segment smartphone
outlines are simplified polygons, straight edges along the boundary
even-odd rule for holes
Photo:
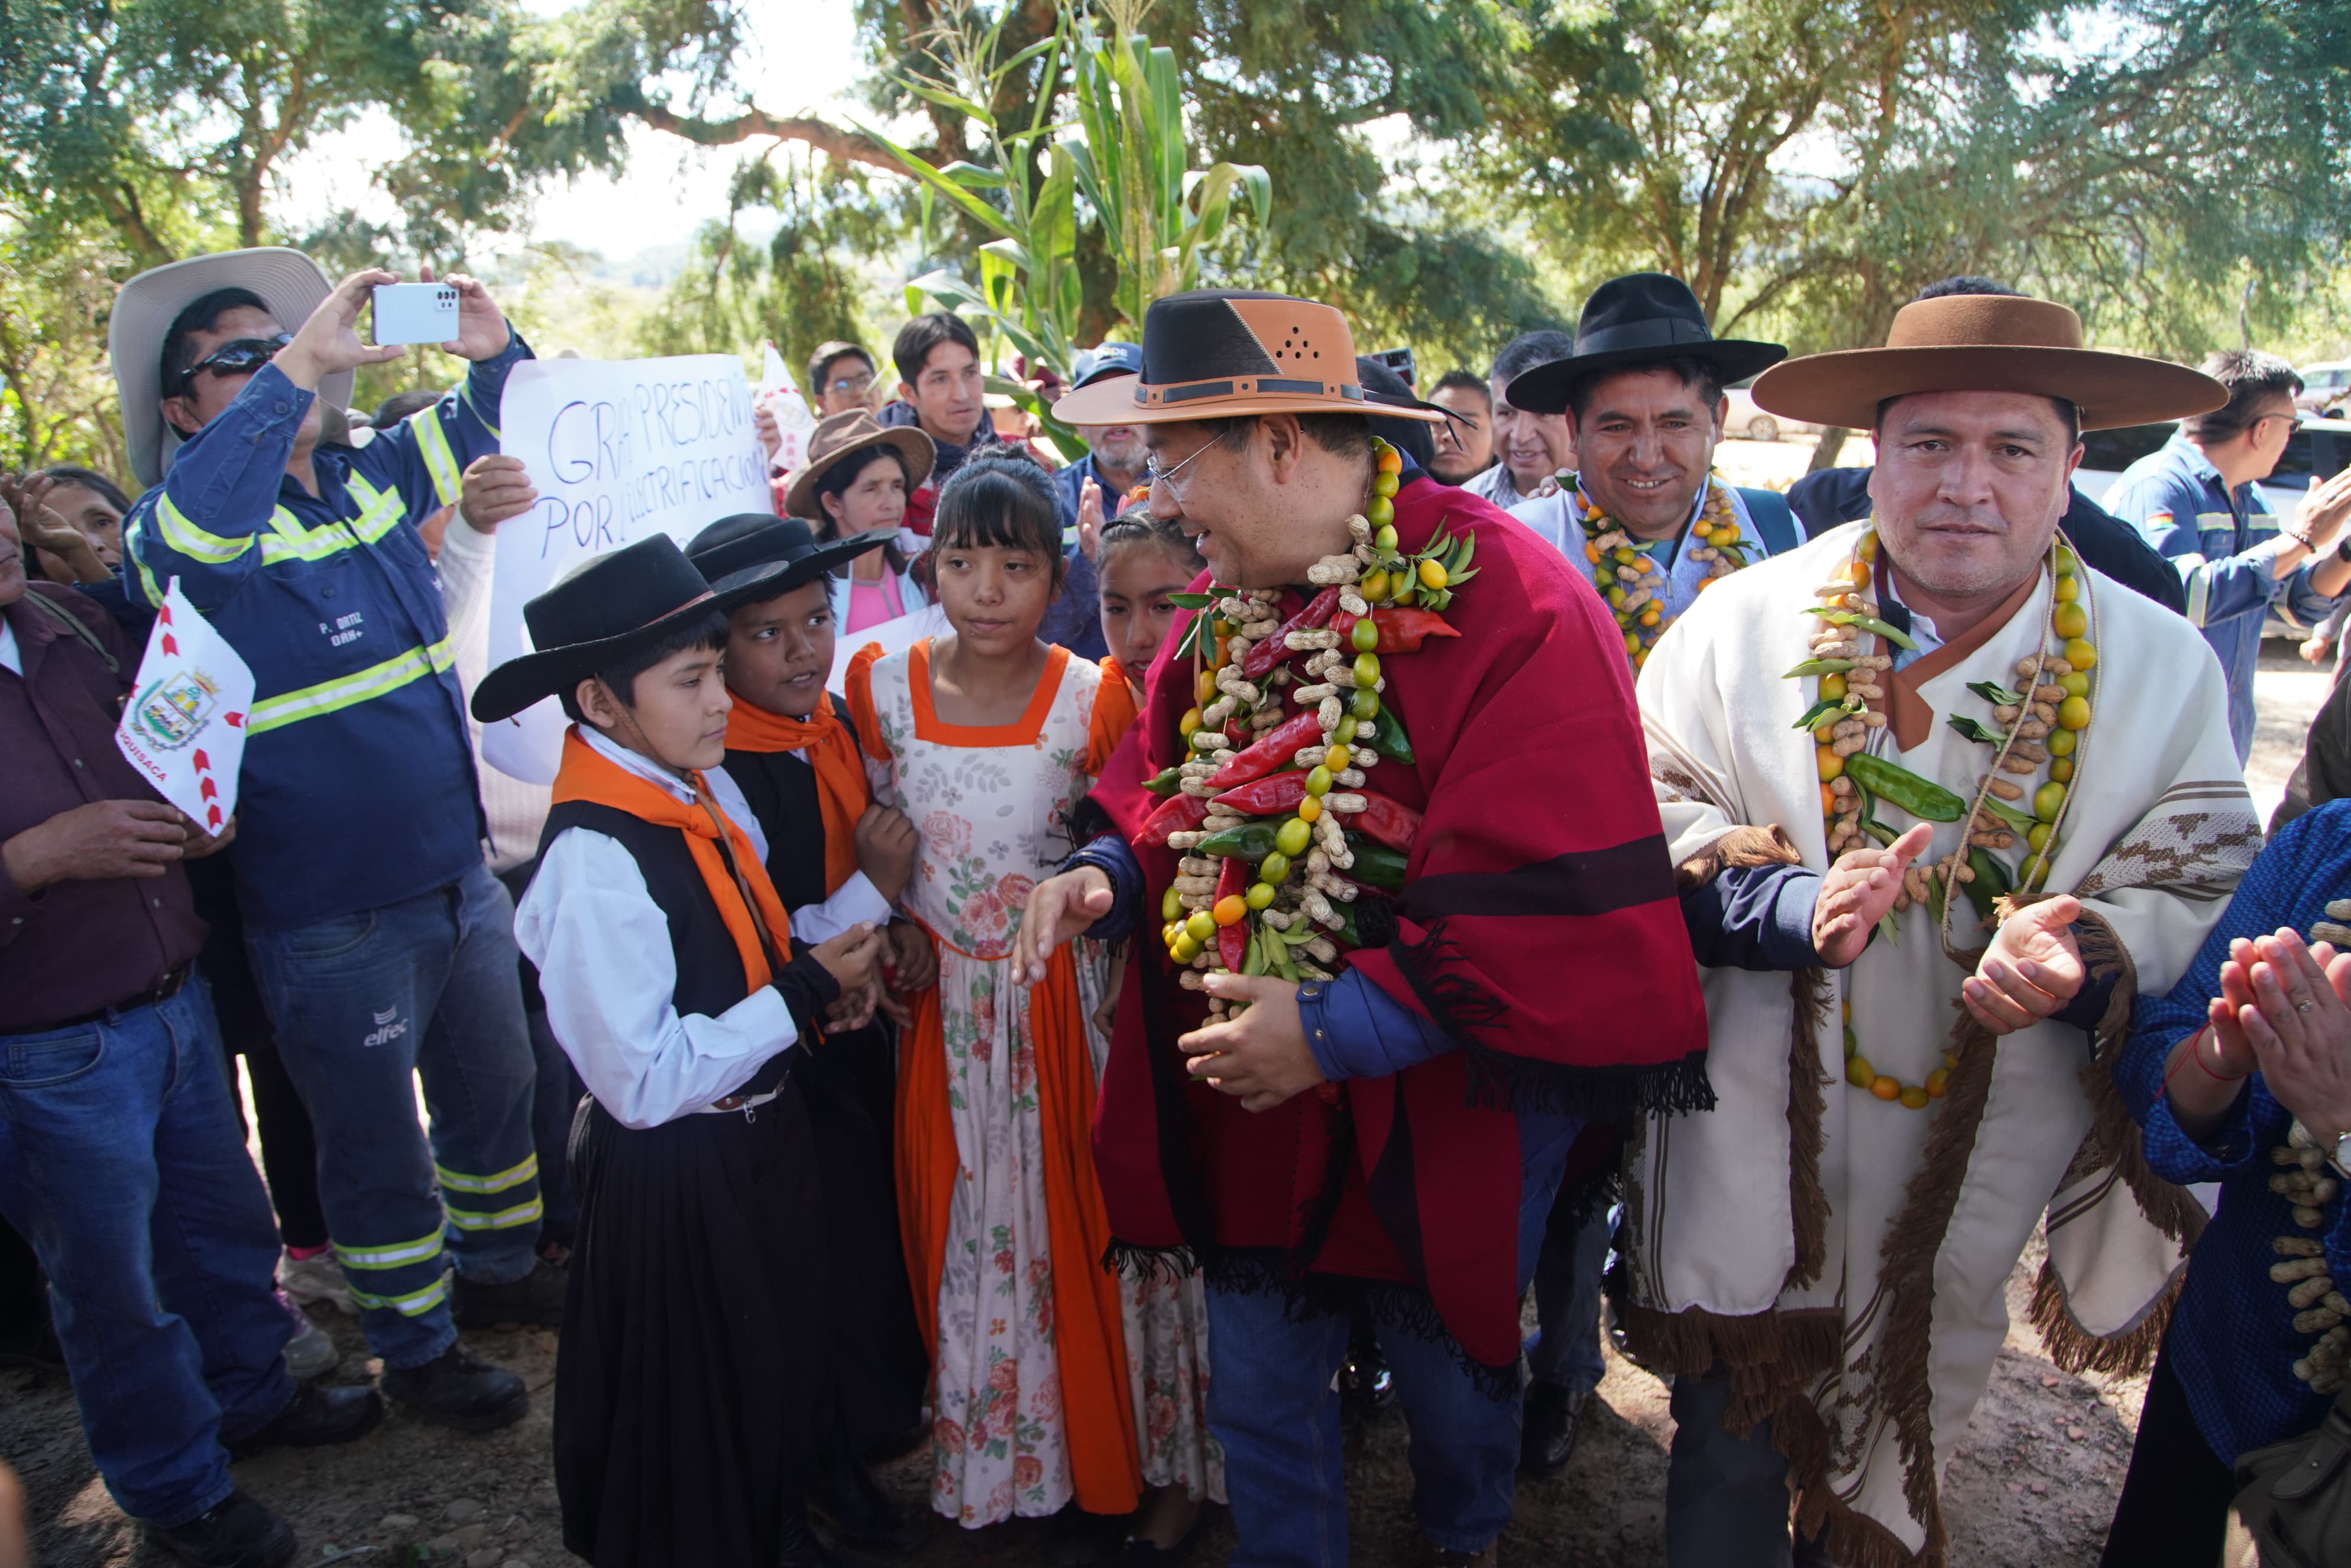
[[[427,343],[437,344],[455,340],[459,329],[458,293],[454,285],[443,283],[410,283],[376,286],[373,290],[373,341],[378,345]]]
[[[1377,352],[1371,357],[1397,372],[1408,386],[1416,387],[1416,371],[1414,350],[1407,347]]]

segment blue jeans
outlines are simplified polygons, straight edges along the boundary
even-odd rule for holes
[[[49,1279],[56,1332],[65,1353],[92,1458],[115,1500],[129,1515],[170,1527],[217,1506],[233,1490],[225,1447],[274,1420],[295,1394],[280,1354],[293,1326],[274,1293],[279,1239],[259,1177],[240,1137],[208,993],[199,977],[167,1000],[67,1029],[0,1036],[0,1213],[27,1239]]]
[[[1224,1448],[1228,1499],[1240,1542],[1229,1567],[1345,1568],[1349,1556],[1340,1395],[1331,1385],[1348,1351],[1350,1314],[1309,1312],[1293,1321],[1282,1296],[1208,1291],[1213,1364],[1207,1399],[1209,1428]],[[1454,1344],[1383,1326],[1377,1333],[1408,1423],[1416,1517],[1427,1538],[1441,1548],[1478,1552],[1496,1538],[1510,1518],[1520,1445],[1520,1399],[1493,1399],[1471,1380]],[[1579,1122],[1562,1116],[1520,1116],[1520,1285],[1523,1290]]]
[[[319,1151],[319,1193],[340,1263],[356,1299],[370,1346],[392,1368],[419,1366],[444,1353],[456,1339],[446,1297],[445,1268],[452,1260],[464,1277],[494,1285],[530,1272],[542,1209],[532,1133],[534,1061],[522,1011],[509,897],[490,872],[478,865],[446,887],[392,904],[286,930],[248,925],[246,941],[284,1062],[311,1115]],[[429,1144],[415,1117],[413,1078],[421,1078],[432,1128]]]
[[[1579,1223],[1564,1212],[1552,1216],[1532,1276],[1540,1337],[1529,1354],[1530,1375],[1535,1380],[1583,1394],[1594,1389],[1605,1372],[1600,1343],[1600,1305],[1603,1276],[1613,1230],[1609,1206],[1604,1204]]]

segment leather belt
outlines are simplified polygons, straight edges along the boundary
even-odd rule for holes
[[[775,1100],[789,1079],[791,1049],[788,1048],[766,1063],[736,1092],[695,1109],[698,1113],[718,1113],[749,1111]]]
[[[13,1032],[43,1033],[107,1021],[138,1009],[157,1005],[173,997],[183,988],[193,972],[193,961],[182,963],[143,990],[105,1008],[42,1026],[37,1029]]]

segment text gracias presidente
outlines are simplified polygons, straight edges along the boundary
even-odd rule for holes
[[[695,521],[710,515],[705,503],[733,495],[765,495],[764,465],[750,437],[752,402],[742,380],[714,379],[638,383],[621,402],[577,400],[561,406],[549,425],[544,465],[561,493],[542,497],[535,508],[542,523],[541,559],[567,535],[577,549],[601,551],[632,542],[645,520],[665,511],[691,507]]]

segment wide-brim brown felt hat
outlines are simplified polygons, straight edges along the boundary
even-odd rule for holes
[[[760,574],[717,592],[669,535],[657,534],[578,564],[523,607],[533,651],[496,665],[476,686],[469,705],[475,718],[486,724],[502,721],[616,664],[632,652],[651,645],[689,621],[715,611],[724,612],[768,595],[763,577],[786,571],[786,562],[769,562]]]
[[[1889,398],[1934,392],[2005,392],[2060,398],[2076,406],[2084,430],[2110,429],[2181,418],[2223,407],[2230,396],[2222,383],[2189,367],[2143,355],[2084,348],[2079,317],[2062,304],[2021,296],[1958,295],[1912,302],[1897,314],[1883,348],[1829,352],[1792,360],[1763,372],[1751,389],[1755,402],[1769,413],[1820,424],[1867,430],[1876,426],[1879,406]]]
[[[906,486],[910,494],[926,479],[935,465],[936,448],[929,436],[914,425],[883,427],[867,409],[853,409],[830,415],[819,422],[810,438],[807,459],[787,490],[785,512],[789,516],[825,522],[816,494],[817,486],[836,462],[859,451],[885,445],[897,451],[906,467]]]
[[[1531,367],[1511,379],[1505,391],[1510,405],[1535,413],[1556,414],[1567,410],[1572,388],[1585,375],[1691,359],[1710,365],[1722,384],[1736,383],[1786,359],[1787,350],[1778,343],[1714,338],[1702,306],[1687,284],[1670,275],[1647,271],[1610,279],[1593,291],[1580,313],[1573,356]]]
[[[1436,421],[1448,417],[1437,404],[1370,393],[1357,381],[1356,350],[1342,313],[1329,305],[1266,292],[1200,290],[1166,296],[1149,305],[1144,324],[1141,374],[1102,379],[1066,393],[1053,408],[1054,418],[1066,424],[1099,426],[1182,422],[1248,415],[1333,412]]]

